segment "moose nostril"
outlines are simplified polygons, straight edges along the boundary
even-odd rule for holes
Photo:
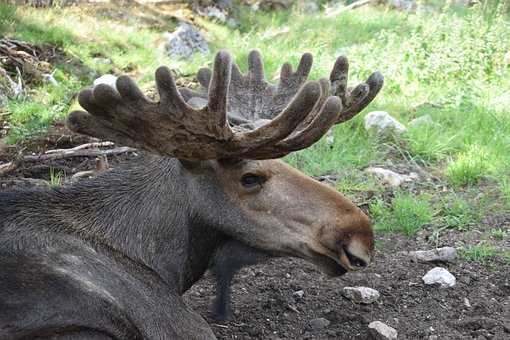
[[[345,253],[348,258],[350,262],[353,266],[361,268],[361,267],[365,267],[369,264],[366,261],[352,254],[345,248],[344,249]]]

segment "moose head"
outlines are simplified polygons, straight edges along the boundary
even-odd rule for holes
[[[220,52],[216,55],[212,71],[206,68],[199,70],[197,77],[204,90],[200,91],[177,87],[169,69],[165,67],[158,68],[155,75],[159,97],[157,102],[148,99],[129,77],[119,76],[115,88],[102,84],[79,93],[79,102],[86,111],[74,111],[68,118],[68,126],[74,131],[121,144],[136,147],[158,155],[171,156],[179,160],[179,181],[186,184],[180,188],[187,192],[185,205],[193,206],[189,215],[194,222],[208,226],[235,240],[277,256],[288,255],[304,258],[315,264],[325,273],[335,276],[366,266],[370,262],[373,249],[373,231],[368,217],[351,202],[335,190],[307,176],[276,158],[308,147],[316,142],[333,126],[351,119],[371,102],[382,87],[384,77],[375,72],[363,83],[353,88],[347,87],[348,63],[345,57],[337,58],[329,79],[306,81],[312,65],[312,56],[304,53],[296,71],[287,63],[282,66],[278,85],[272,85],[265,81],[262,60],[257,50],[249,54],[247,74],[242,74],[227,52]]]

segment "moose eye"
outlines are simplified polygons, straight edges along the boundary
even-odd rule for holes
[[[262,176],[253,174],[246,174],[242,176],[241,181],[242,185],[247,188],[252,188],[256,186],[261,185],[265,182],[266,178]]]

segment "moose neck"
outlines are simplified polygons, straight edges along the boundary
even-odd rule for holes
[[[78,185],[75,189],[71,188],[69,194],[75,193],[81,197],[69,197],[82,202],[86,200],[86,206],[69,206],[69,214],[60,214],[65,225],[70,225],[81,234],[97,240],[136,261],[142,263],[158,273],[169,285],[174,286],[177,293],[182,294],[203,275],[215,250],[223,241],[223,235],[194,214],[197,197],[203,196],[198,190],[189,187],[189,180],[183,174],[183,168],[177,159],[158,157],[148,157],[143,159],[145,164],[130,168],[114,170],[89,182]],[[54,208],[62,209],[61,205]]]

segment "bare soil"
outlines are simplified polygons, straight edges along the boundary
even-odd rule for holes
[[[438,264],[413,263],[405,254],[405,250],[426,249],[431,247],[399,235],[377,235],[376,263],[363,272],[348,274],[340,278],[329,279],[303,260],[295,259],[275,259],[268,263],[243,269],[236,278],[233,288],[233,302],[234,318],[229,322],[217,324],[209,313],[214,293],[214,281],[209,274],[186,294],[186,300],[190,307],[199,312],[211,323],[219,339],[369,339],[368,323],[379,320],[396,329],[401,339],[510,339],[510,266],[497,260],[484,264],[459,260],[452,264],[439,264],[448,269],[457,279],[457,285],[451,288],[442,288],[424,285],[420,277]],[[341,291],[345,286],[367,286],[378,290],[381,294],[380,300],[372,305],[357,305],[342,296]],[[316,318],[324,318],[331,322],[328,327],[313,329],[309,322]],[[299,290],[305,291],[302,298],[296,297],[293,293]]]
[[[214,279],[209,273],[185,295],[186,304],[206,318],[220,339],[369,339],[368,324],[377,319],[396,329],[400,339],[510,339],[510,264],[498,258],[493,258],[484,263],[469,262],[461,259],[449,264],[443,263],[436,264],[411,262],[404,252],[409,251],[476,241],[488,229],[494,227],[510,230],[510,215],[497,214],[486,217],[478,226],[467,233],[453,231],[446,233],[432,245],[429,237],[431,232],[425,231],[410,239],[401,235],[378,234],[376,244],[376,261],[367,270],[331,279],[323,275],[312,265],[300,259],[280,258],[256,266],[245,268],[235,277],[233,289],[233,319],[228,322],[218,323],[212,318],[211,306],[215,291]],[[0,190],[14,186],[30,186],[34,184],[22,180],[26,178],[49,180],[49,169],[53,168],[69,176],[76,172],[94,168],[94,159],[84,158],[73,158],[49,163],[21,165],[17,170],[0,179]],[[90,141],[71,134],[62,127],[57,126],[54,131],[40,140],[24,146],[26,152],[42,152],[46,149],[69,147]],[[345,286],[367,286],[378,290],[381,294],[380,301],[370,305],[355,304],[342,296],[341,291]],[[457,285],[451,288],[424,285],[421,278],[427,271],[436,266],[446,267],[457,279]],[[108,159],[111,166],[136,158],[136,154],[131,153]],[[0,152],[0,163],[15,157],[16,149],[5,147]],[[327,326],[319,329],[311,327],[310,321],[316,318],[325,318],[331,323]],[[304,290],[303,298],[299,298],[293,292]]]

